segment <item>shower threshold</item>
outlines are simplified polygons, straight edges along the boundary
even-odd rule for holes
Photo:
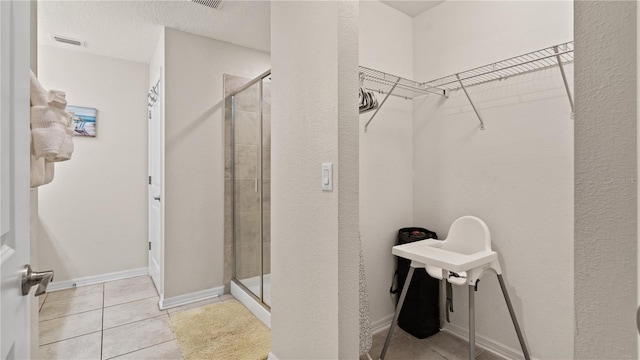
[[[254,278],[244,279],[241,282],[236,279],[232,280],[230,286],[231,294],[246,307],[263,323],[269,328],[271,328],[270,324],[271,316],[270,312],[265,304],[261,303],[254,293],[259,293],[260,280],[258,276]],[[270,274],[266,274],[264,277],[264,292],[263,294],[266,301],[270,303],[271,295]]]

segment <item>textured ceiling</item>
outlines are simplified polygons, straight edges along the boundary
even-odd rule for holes
[[[401,0],[380,0],[381,2],[402,12],[406,14],[411,17],[414,17],[438,5],[445,0],[415,0],[411,1]]]
[[[159,37],[161,25],[184,31],[268,52],[270,48],[270,2],[266,0],[244,1],[226,0],[219,11],[185,0],[164,1],[160,0],[148,1],[112,1],[96,0],[74,1],[59,1],[39,0],[38,5],[38,44],[57,46],[100,55],[141,62],[148,62],[151,58]],[[57,43],[50,38],[54,34],[76,39],[86,43],[81,47]]]

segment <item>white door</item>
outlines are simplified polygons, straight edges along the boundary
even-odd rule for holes
[[[25,264],[29,263],[30,240],[29,167],[29,120],[30,16],[30,2],[11,0],[0,2],[0,189],[0,279],[0,360],[30,358],[30,345],[28,328],[30,296],[22,296],[21,285],[21,278]]]
[[[155,86],[149,91],[149,151],[148,151],[149,175],[149,272],[161,297],[163,293],[162,284],[162,197],[162,142],[161,138],[162,134],[162,128],[161,79],[158,75],[158,80]]]

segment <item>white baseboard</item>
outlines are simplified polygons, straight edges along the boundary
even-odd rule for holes
[[[271,352],[269,352],[267,359],[268,360],[280,360]]]
[[[269,311],[248,294],[232,281],[231,284],[231,294],[246,307],[266,326],[271,330],[270,322],[271,316]]]
[[[224,286],[221,286],[213,288],[204,290],[186,294],[168,298],[161,296],[159,304],[160,309],[163,310],[188,304],[220,296],[224,294]]]
[[[394,314],[393,313],[381,319],[372,323],[371,325],[372,329],[372,333],[375,334],[379,333],[388,329],[393,319]]]
[[[48,285],[47,292],[52,292],[57,291],[95,284],[128,278],[139,276],[148,275],[148,268],[141,268],[104,274],[62,281],[55,281],[55,273],[54,276],[54,280]]]
[[[500,343],[494,341],[476,333],[476,346],[496,354],[507,359],[524,360],[523,354],[519,351]],[[443,330],[448,332],[453,335],[468,341],[468,329],[459,326],[451,323],[446,323]],[[532,359],[536,358],[531,357]]]

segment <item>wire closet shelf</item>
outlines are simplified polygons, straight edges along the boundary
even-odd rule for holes
[[[361,86],[367,90],[383,94],[390,94],[394,96],[408,99],[412,99],[429,94],[446,95],[443,89],[434,88],[418,82],[394,75],[366,67],[360,65],[359,70],[360,72]]]
[[[503,80],[513,76],[546,69],[567,64],[572,63],[574,59],[574,43],[571,41],[497,62],[475,68],[470,70],[425,82],[423,85],[440,88],[449,91],[457,90],[461,88],[460,81],[467,87],[498,80]]]
[[[563,66],[574,62],[574,42],[570,41],[479,67],[426,82],[418,82],[366,67],[360,65],[361,86],[370,91],[386,94],[385,98],[365,125],[365,131],[379,110],[390,95],[407,99],[412,99],[431,94],[435,94],[447,97],[451,91],[462,89],[467,97],[480,122],[480,128],[484,130],[484,123],[478,109],[467,92],[467,87],[505,79],[514,76],[555,67],[559,67],[573,115],[573,100],[566,75]]]

